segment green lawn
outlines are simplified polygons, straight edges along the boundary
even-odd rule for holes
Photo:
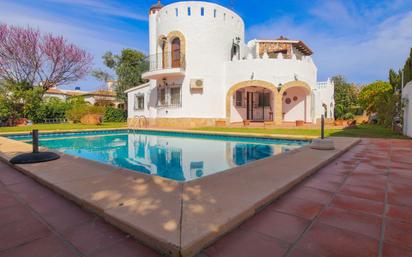
[[[97,129],[101,129],[120,128],[126,127],[128,125],[124,122],[107,122],[109,123],[104,123],[100,125],[94,125],[72,124],[67,123],[63,124],[38,124],[30,126],[8,127],[0,127],[0,133],[15,132],[21,132],[30,131],[34,129],[37,129],[41,131],[52,130],[58,131],[65,130]]]
[[[354,128],[336,129],[325,129],[325,136],[336,136],[359,137],[382,138],[407,138],[407,137],[394,133],[390,129],[375,125],[360,125]],[[308,129],[294,128],[290,129],[280,128],[273,129],[259,128],[224,128],[204,127],[193,129],[196,130],[204,131],[227,132],[269,134],[289,135],[316,136],[320,136],[320,129]]]

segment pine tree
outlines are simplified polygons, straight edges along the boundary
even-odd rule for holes
[[[404,86],[410,81],[412,81],[412,49],[411,47],[410,54],[410,55],[406,61],[405,65],[404,66],[403,73],[404,71],[404,81],[403,86]]]

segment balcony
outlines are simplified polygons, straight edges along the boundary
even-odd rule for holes
[[[173,51],[175,52],[170,52],[154,54],[147,57],[147,61],[149,64],[149,70],[141,75],[143,79],[160,79],[165,77],[169,77],[184,76],[185,74],[185,68],[186,64],[185,59],[185,55],[179,51]]]

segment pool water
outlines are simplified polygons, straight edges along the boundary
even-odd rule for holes
[[[222,171],[254,161],[272,156],[298,148],[308,143],[307,141],[271,139],[263,138],[241,137],[195,134],[188,134],[184,133],[124,130],[125,131],[101,131],[76,133],[40,134],[40,145],[48,148],[53,149],[72,155],[136,171],[160,176],[178,181],[189,181]],[[25,141],[31,143],[31,136],[9,136],[13,139]]]

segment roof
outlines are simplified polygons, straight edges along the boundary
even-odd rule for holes
[[[116,93],[112,91],[106,90],[98,90],[91,92],[66,90],[62,90],[55,88],[51,88],[46,91],[46,94],[62,95],[71,96],[101,96],[112,97],[116,97]]]
[[[163,4],[161,4],[160,0],[158,0],[157,3],[151,6],[150,11],[157,10],[159,10],[163,8]]]
[[[142,84],[129,89],[125,90],[125,93],[128,93],[138,89],[143,88],[150,85],[150,83],[148,82],[143,84]]]
[[[313,51],[301,40],[291,40],[285,37],[281,36],[278,39],[274,40],[256,40],[256,42],[263,42],[282,43],[288,43],[293,45],[294,46],[304,54],[307,55],[312,55],[313,53]]]
[[[88,92],[82,95],[86,96],[101,96],[116,97],[116,93],[112,91],[106,90],[97,90],[92,92]]]
[[[55,94],[59,95],[74,96],[79,96],[84,94],[84,92],[80,91],[61,90],[59,89],[53,88],[51,88],[46,91],[46,94]]]

